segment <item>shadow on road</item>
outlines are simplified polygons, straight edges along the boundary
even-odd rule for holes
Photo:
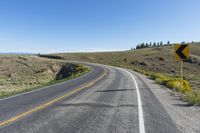
[[[183,104],[172,104],[173,106],[184,107],[192,107],[194,106],[187,103]]]

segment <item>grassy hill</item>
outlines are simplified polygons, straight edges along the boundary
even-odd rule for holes
[[[180,70],[180,64],[179,62],[175,60],[174,53],[174,46],[161,46],[163,47],[158,47],[146,48],[135,50],[126,51],[114,52],[106,52],[84,53],[67,53],[53,54],[59,56],[60,56],[68,60],[72,60],[83,61],[98,63],[125,67],[132,69],[138,69],[149,72],[157,73],[161,73],[165,75],[168,75],[176,77],[179,76]],[[194,43],[190,45],[191,60],[184,62],[184,78],[188,80],[190,83],[193,89],[199,89],[200,91],[200,43]]]
[[[77,77],[78,76],[89,70],[85,67],[81,65],[69,64],[63,61],[58,60],[54,60],[28,55],[30,56],[24,55],[0,55],[0,98],[8,96],[27,91],[43,86],[55,83],[56,82],[60,81],[60,79]]]

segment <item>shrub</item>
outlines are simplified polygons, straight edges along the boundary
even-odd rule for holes
[[[175,90],[184,94],[186,93],[184,92],[192,92],[192,89],[190,85],[186,80],[176,79],[172,79],[168,81],[166,85],[168,87],[172,89],[176,89]]]
[[[193,91],[195,92],[186,92],[185,95],[185,100],[189,102],[188,103],[192,105],[199,104],[200,104],[200,92]]]
[[[160,74],[152,74],[150,75],[152,79],[153,79],[159,84],[165,85],[166,86],[171,89],[174,89],[179,92],[184,93],[187,91],[190,92],[192,91],[192,88],[191,88],[189,83],[185,80],[183,80],[176,78],[171,77],[162,75]]]
[[[155,78],[155,81],[159,84],[163,84],[163,82],[161,78]]]
[[[140,69],[135,69],[135,71],[136,71],[143,74],[147,76],[149,76],[159,84],[161,84],[167,86],[169,88],[182,93],[183,94],[185,94],[185,99],[189,104],[193,105],[197,103],[200,104],[200,91],[193,91],[188,81],[180,79],[180,78],[173,77],[167,76],[160,74],[156,73],[155,75],[155,73],[151,73],[139,70]]]

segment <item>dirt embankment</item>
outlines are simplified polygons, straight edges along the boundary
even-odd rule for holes
[[[70,76],[78,74],[83,72],[86,70],[82,65],[70,64],[67,63],[62,60],[59,61],[57,60],[42,58],[35,56],[21,56],[11,55],[3,56],[1,54],[0,59],[0,97],[3,97],[15,94],[16,93],[25,91],[42,86],[51,82],[57,80],[70,77]]]

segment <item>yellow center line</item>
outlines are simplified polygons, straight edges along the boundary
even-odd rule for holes
[[[45,108],[61,100],[74,94],[82,90],[90,87],[94,85],[94,84],[105,76],[107,75],[107,71],[108,70],[104,69],[104,73],[101,76],[94,80],[89,83],[86,84],[81,87],[77,88],[76,89],[61,96],[48,102],[38,106],[34,108],[22,113],[22,114],[16,116],[2,122],[0,122],[0,127],[6,125],[19,119],[23,117],[31,114],[37,111]]]

